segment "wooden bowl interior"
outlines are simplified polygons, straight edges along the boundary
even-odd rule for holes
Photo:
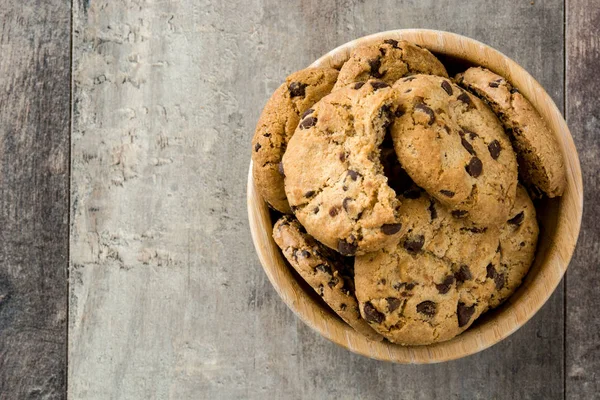
[[[524,70],[513,61],[499,52],[477,41],[452,33],[427,30],[398,30],[376,34],[355,40],[339,47],[314,62],[311,66],[328,66],[339,67],[348,59],[349,53],[354,47],[387,38],[408,40],[427,48],[437,55],[446,66],[451,76],[473,65],[486,67],[506,78],[523,93],[546,120],[558,140],[566,164],[568,185],[565,193],[560,199],[545,199],[535,203],[541,230],[535,261],[521,286],[502,306],[483,315],[464,333],[449,341],[426,346],[398,346],[385,341],[378,343],[370,341],[352,329],[327,307],[311,288],[303,282],[286,262],[272,239],[272,219],[269,209],[255,189],[250,166],[247,197],[250,227],[259,258],[269,279],[286,304],[308,325],[332,341],[352,351],[372,358],[401,363],[432,363],[460,358],[483,350],[507,337],[528,321],[545,303],[559,283],[567,268],[578,237],[582,213],[583,191],[581,173],[578,156],[570,133],[560,112],[543,88]]]

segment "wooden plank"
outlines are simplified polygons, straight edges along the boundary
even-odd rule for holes
[[[569,0],[567,4],[567,40],[566,109],[567,121],[577,144],[583,174],[584,190],[584,210],[582,228],[574,258],[569,268],[566,280],[566,398],[572,399],[585,398],[600,398],[600,319],[595,312],[600,306],[600,293],[597,286],[600,279],[598,243],[600,243],[600,228],[596,222],[600,207],[596,194],[599,187],[598,172],[600,165],[600,113],[598,107],[598,95],[600,91],[600,80],[597,75],[600,58],[600,0]]]
[[[36,4],[14,0],[4,0],[0,9],[0,399],[53,399],[66,398],[67,340],[67,289],[69,190],[70,54],[70,2],[54,0]]]
[[[262,105],[284,77],[337,45],[366,34],[391,29],[417,27],[449,30],[479,39],[503,51],[529,70],[547,89],[559,106],[563,107],[563,31],[563,2],[558,0],[489,2],[484,0],[423,2],[380,0],[377,6],[357,0],[341,2],[256,0],[224,2],[196,1],[137,3],[124,2],[92,3],[81,1],[74,6],[74,117],[72,160],[72,209],[69,374],[69,392],[72,398],[388,398],[563,398],[563,285],[536,317],[517,333],[487,351],[456,362],[425,366],[393,365],[366,359],[333,345],[310,330],[286,308],[268,282],[255,255],[248,229],[245,205],[245,180],[250,155],[249,142]]]

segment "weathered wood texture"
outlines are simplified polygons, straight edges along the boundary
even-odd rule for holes
[[[584,190],[584,210],[582,228],[577,249],[566,279],[566,395],[567,399],[600,398],[600,318],[597,313],[600,308],[600,292],[597,287],[600,280],[600,254],[599,250],[600,238],[598,189],[600,188],[600,111],[599,107],[600,81],[598,74],[600,63],[600,0],[568,0],[567,5],[567,31],[566,52],[567,60],[566,83],[566,117],[578,149],[583,174]]]
[[[273,290],[256,258],[246,220],[245,189],[252,131],[264,102],[289,72],[303,67],[337,45],[366,34],[390,29],[418,27],[448,30],[479,39],[508,54],[534,75],[562,108],[563,100],[563,1],[412,1],[275,1],[120,1],[102,2],[82,0],[74,5],[74,114],[72,158],[72,216],[69,330],[69,392],[72,399],[237,398],[400,398],[551,399],[563,397],[563,285],[533,320],[511,337],[487,351],[456,362],[425,366],[403,366],[369,360],[337,347],[310,330],[291,313]]]
[[[68,225],[69,201],[70,26],[70,1],[23,2],[18,0],[3,0],[0,7],[0,399],[53,399],[66,398]]]

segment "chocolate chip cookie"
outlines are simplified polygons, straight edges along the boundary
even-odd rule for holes
[[[351,52],[350,57],[342,67],[335,88],[340,88],[355,82],[362,82],[372,79],[381,80],[391,85],[401,77],[411,74],[430,74],[448,77],[446,70],[442,63],[428,50],[419,46],[403,40],[386,39],[378,43],[358,47]]]
[[[487,102],[498,116],[511,137],[513,146],[517,154],[521,179],[529,186],[534,186],[550,197],[560,196],[564,191],[566,184],[565,167],[558,143],[543,119],[528,100],[521,93],[502,77],[486,69],[479,67],[473,67],[455,77],[457,82]]]
[[[476,97],[442,77],[427,75],[416,75],[398,80],[394,85],[394,90],[398,93],[396,117],[391,127],[395,149],[402,166],[416,183],[448,208],[456,218],[467,218],[481,226],[498,225],[506,220],[515,198],[517,179],[517,162],[509,140],[497,118],[487,105]]]
[[[306,112],[289,144],[283,159],[285,178],[285,190],[293,211],[308,233],[324,244],[344,255],[364,254],[398,242],[402,234],[402,221],[397,212],[399,202],[393,189],[389,187],[380,160],[380,145],[396,110],[392,107],[394,92],[385,82],[372,80],[365,83],[359,82],[331,93]]]
[[[305,231],[298,221],[290,216],[285,216],[276,222],[273,231],[274,240],[282,250],[285,257],[294,268],[306,281],[341,318],[356,330],[372,340],[378,341],[382,339],[361,317],[354,291],[352,260],[341,256],[333,251],[320,244],[309,235]]]
[[[282,173],[280,163],[288,142],[294,132],[303,113],[324,96],[331,92],[338,75],[338,71],[331,68],[308,68],[296,72],[287,77],[285,82],[275,91],[265,106],[257,124],[252,144],[253,176],[257,190],[270,206],[284,213],[291,212],[285,193]]]
[[[355,257],[355,278],[356,292],[362,315],[374,329],[392,342],[407,345],[421,345],[448,340],[467,329],[479,315],[487,309],[493,286],[485,286],[487,267],[495,257],[500,234],[498,227],[481,228],[464,219],[455,218],[447,209],[424,191],[413,191],[404,194],[399,214],[406,217],[406,233],[398,245],[387,247],[379,251]]]
[[[534,259],[535,255],[539,230],[536,218],[536,212],[533,204],[524,186],[518,185],[515,203],[507,221],[500,229],[500,244],[495,258],[487,267],[488,284],[493,286],[493,292],[489,304],[491,308],[496,307],[509,297],[520,285],[528,271]]]

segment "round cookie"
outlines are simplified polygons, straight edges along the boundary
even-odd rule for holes
[[[534,186],[543,192],[549,197],[561,196],[566,186],[565,167],[558,143],[543,119],[527,99],[502,77],[486,69],[479,67],[473,67],[462,73],[457,75],[455,79],[460,85],[468,89],[488,103],[501,120],[505,128],[511,136],[514,149],[517,154],[521,179],[529,186]]]
[[[496,307],[509,297],[520,285],[534,260],[539,232],[535,208],[529,196],[523,186],[519,185],[514,205],[505,224],[500,229],[500,244],[495,258],[487,267],[488,285],[493,285],[493,292],[488,305],[492,308]]]
[[[257,124],[252,143],[253,177],[257,190],[271,207],[284,213],[290,213],[291,211],[285,195],[283,177],[280,171],[280,163],[288,142],[294,132],[303,113],[324,96],[331,92],[338,75],[338,71],[331,68],[308,68],[296,72],[287,77],[285,82],[275,91],[265,106]]]
[[[345,255],[363,254],[398,242],[402,234],[402,223],[397,211],[399,204],[394,190],[389,187],[380,160],[380,146],[394,112],[391,106],[395,93],[386,83],[379,81],[370,81],[366,83],[361,82],[333,92],[317,103],[300,123],[283,157],[283,165],[285,173],[285,189],[291,208],[308,233],[321,242]]]
[[[347,259],[320,244],[304,231],[298,221],[289,216],[285,216],[277,221],[273,229],[273,238],[289,262],[299,274],[323,299],[342,319],[357,331],[372,340],[379,341],[383,338],[378,334],[361,318],[357,301],[354,294],[354,287],[352,266],[346,263],[352,259]]]
[[[362,315],[374,329],[392,342],[407,345],[422,345],[448,340],[465,330],[488,308],[488,303],[493,287],[485,285],[487,266],[495,256],[500,233],[497,227],[478,228],[467,220],[453,217],[449,211],[426,193],[412,191],[405,195],[399,212],[406,217],[407,232],[399,244],[355,258],[355,275],[356,295],[360,305]]]
[[[496,116],[482,101],[444,78],[430,75],[414,75],[397,81],[393,88],[398,92],[398,104],[404,114],[396,118],[391,128],[395,149],[402,166],[415,182],[452,211],[455,216],[467,218],[478,224],[485,226],[502,224],[506,219],[514,201],[517,182],[517,162],[509,140]]]
[[[401,77],[411,74],[430,74],[448,77],[446,70],[442,63],[428,50],[412,43],[402,40],[387,39],[378,43],[362,46],[352,50],[349,58],[342,67],[335,88],[340,88],[354,82],[362,82],[372,79],[379,79],[391,85]]]

